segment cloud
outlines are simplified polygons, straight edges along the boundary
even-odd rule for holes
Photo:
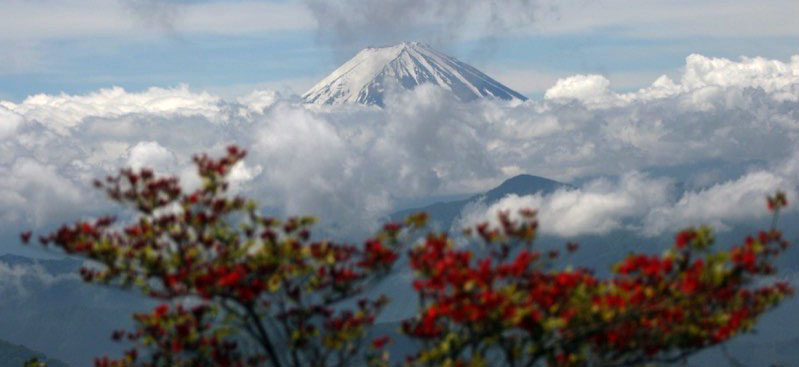
[[[56,215],[69,213],[71,208],[78,206],[90,207],[93,205],[85,203],[86,199],[79,186],[69,179],[60,174],[53,165],[45,165],[33,159],[27,158],[17,159],[10,167],[1,167],[2,176],[0,183],[0,204],[4,209],[1,216],[6,224],[18,222],[22,219],[26,219],[38,225],[43,224],[47,218]]]
[[[796,90],[799,82],[799,55],[793,56],[788,64],[777,60],[771,60],[760,57],[751,58],[743,57],[740,62],[736,62],[721,58],[709,58],[701,55],[693,54],[686,59],[686,65],[681,84],[684,90],[700,90],[713,87],[730,87],[759,88],[772,95],[776,99],[782,101],[799,101],[799,95]]]
[[[542,233],[568,237],[583,235],[601,235],[630,226],[626,221],[637,216],[645,215],[650,209],[666,204],[673,190],[673,182],[668,179],[654,179],[642,174],[633,172],[624,175],[616,181],[604,179],[594,180],[577,189],[561,189],[550,195],[535,195],[519,196],[512,194],[490,205],[480,202],[467,206],[454,226],[458,228],[463,228],[486,221],[498,225],[496,214],[501,211],[506,211],[517,219],[519,210],[529,208],[538,210]]]
[[[687,36],[714,37],[780,37],[797,35],[797,27],[791,27],[790,16],[799,10],[799,4],[791,0],[740,0],[733,3],[723,0],[710,0],[698,2],[680,2],[678,7],[672,0],[655,0],[644,3],[633,3],[623,0],[608,0],[600,2],[572,1],[558,1],[559,11],[555,17],[547,17],[540,19],[538,24],[524,31],[551,34],[565,34],[603,30],[613,30],[613,32],[636,37],[665,38],[683,38]],[[696,14],[713,14],[712,18]]]
[[[559,81],[573,76],[561,70],[553,70],[538,68],[529,68],[517,66],[506,66],[503,67],[497,66],[487,68],[486,73],[503,84],[523,94],[537,98],[544,95],[546,91],[554,87]],[[600,77],[612,80],[611,84],[617,89],[626,90],[634,90],[651,83],[659,77],[661,73],[654,71],[614,71],[609,75]]]
[[[70,0],[48,1],[7,0],[0,2],[0,41],[10,41],[16,51],[27,52],[25,45],[32,41],[75,39],[100,36],[127,39],[145,39],[163,35],[206,34],[239,35],[275,31],[300,31],[313,29],[313,19],[303,4],[291,1],[196,1],[174,0]],[[0,62],[4,61],[11,66],[27,67],[17,62],[26,58],[12,57],[0,57]]]
[[[580,0],[503,0],[481,1],[455,0],[347,0],[341,1],[303,0],[318,24],[318,34],[324,41],[359,47],[376,46],[402,41],[417,40],[441,44],[456,40],[488,40],[506,37],[520,37],[580,34],[602,32],[636,38],[667,39],[682,39],[693,36],[719,38],[795,37],[799,34],[793,25],[791,15],[799,11],[799,5],[793,0],[743,0],[733,3],[722,0],[680,3],[677,7],[672,0],[656,0],[640,4],[622,0],[588,2]],[[697,14],[714,14],[712,18],[695,16]]]
[[[183,1],[165,0],[122,0],[122,2],[130,12],[142,21],[147,25],[157,27],[164,31],[171,33],[175,33],[175,23],[177,19],[182,13],[183,9],[182,7]]]
[[[658,0],[636,5],[624,0],[593,2],[578,0],[503,0],[481,1],[451,0],[350,0],[326,2],[320,0],[268,1],[239,0],[228,1],[144,0],[70,0],[48,1],[6,0],[0,3],[0,40],[45,40],[105,36],[136,39],[171,32],[178,34],[218,34],[229,35],[254,34],[273,31],[306,31],[316,29],[323,38],[360,46],[373,42],[383,43],[408,40],[410,36],[443,40],[458,38],[488,38],[517,33],[530,34],[569,34],[606,30],[636,37],[670,38],[691,36],[718,37],[794,37],[798,35],[791,16],[799,11],[799,5],[793,0],[741,0],[733,3],[723,0],[681,3],[676,7],[672,1]],[[697,14],[715,14],[712,18],[694,16]]]
[[[13,112],[1,105],[0,106],[0,141],[6,138],[13,136],[17,129],[23,122],[23,118],[17,114]]]
[[[540,94],[544,92],[558,81],[558,77],[557,72],[553,72],[542,70],[518,68],[498,67],[490,67],[485,71],[488,75],[512,89],[526,95],[535,94]]]
[[[173,168],[176,159],[172,152],[171,152],[156,142],[152,141],[148,142],[140,142],[130,149],[127,165],[133,169],[138,170],[144,167],[153,169],[163,174],[171,172],[170,168]]]
[[[440,43],[461,37],[464,32],[476,33],[478,38],[492,37],[534,21],[542,9],[540,0],[494,0],[481,2],[465,0],[348,0],[332,2],[321,0],[304,0],[317,23],[320,36],[326,40],[362,47],[412,40]]]
[[[10,264],[0,260],[0,292],[3,296],[4,301],[26,298],[32,292],[38,291],[42,288],[50,287],[58,283],[65,282],[75,282],[79,281],[79,275],[71,273],[55,274],[48,271],[41,265],[37,263],[29,264]]]
[[[149,27],[153,27],[169,35],[178,36],[184,33],[246,34],[280,30],[297,30],[310,29],[312,25],[311,17],[302,6],[294,2],[252,1],[155,0],[119,0],[126,10],[140,22]]]
[[[280,31],[311,31],[314,27],[314,18],[306,8],[298,1],[258,1],[243,0],[239,1],[199,1],[186,7],[185,12],[181,17],[178,30],[186,32],[232,35],[251,34]]]
[[[0,75],[8,75],[28,73],[35,71],[41,71],[45,60],[41,50],[41,46],[37,42],[24,41],[4,40],[0,39],[0,48],[7,50],[0,55]]]
[[[18,105],[7,103],[9,107],[17,113],[25,115],[26,119],[33,120],[46,125],[56,131],[61,133],[66,132],[67,128],[74,127],[88,117],[93,116],[108,118],[118,117],[129,114],[156,114],[162,116],[188,116],[199,115],[215,121],[224,120],[225,113],[222,109],[219,98],[205,93],[192,93],[186,85],[172,89],[166,89],[154,87],[140,93],[128,93],[124,89],[116,87],[105,89],[83,96],[74,96],[62,94],[57,96],[42,94],[31,96]]]
[[[133,23],[121,17],[122,13],[116,2],[104,0],[68,0],[55,2],[51,1],[32,1],[11,0],[0,3],[0,40],[12,40],[19,44],[25,41],[69,37],[85,36],[93,34],[111,34],[118,35],[131,30]]]
[[[603,105],[609,103],[614,97],[610,90],[610,81],[602,75],[575,75],[563,79],[559,79],[556,84],[545,92],[545,98],[550,99],[576,99],[588,105]]]
[[[238,98],[237,97],[237,102],[247,107],[249,113],[262,113],[265,109],[281,99],[281,94],[278,92],[266,90],[256,90]]]
[[[793,56],[789,62],[785,62],[757,57],[753,58],[743,57],[738,62],[722,58],[711,58],[693,53],[687,59],[679,85],[663,74],[651,86],[632,93],[617,93],[610,91],[610,80],[600,75],[577,75],[559,79],[554,86],[546,91],[545,98],[552,100],[578,100],[593,108],[607,108],[641,102],[660,100],[671,97],[679,97],[683,108],[710,110],[715,108],[714,103],[726,103],[728,107],[741,101],[748,88],[761,91],[777,101],[799,101],[799,55]]]
[[[603,179],[593,180],[578,188],[562,189],[548,195],[539,194],[522,196],[510,195],[490,205],[480,202],[467,206],[454,224],[454,228],[463,228],[484,222],[498,226],[497,212],[509,212],[516,220],[521,209],[529,208],[538,210],[541,233],[565,237],[572,237],[584,235],[604,235],[617,230],[629,230],[649,237],[695,225],[710,225],[719,230],[725,230],[735,224],[751,219],[769,216],[764,204],[765,197],[779,190],[788,190],[791,196],[796,194],[793,189],[799,184],[799,176],[795,175],[799,167],[799,156],[795,156],[774,169],[752,172],[735,179],[715,184],[707,188],[679,193],[673,180],[666,178],[655,178],[635,172],[626,174],[614,181]],[[793,204],[786,210],[795,212],[799,206]]]
[[[741,205],[761,193],[753,188],[770,189],[795,182],[786,166],[777,165],[794,154],[799,139],[798,56],[786,61],[749,58],[734,61],[694,55],[688,57],[682,75],[672,79],[664,76],[637,92],[620,93],[602,76],[574,76],[555,83],[545,99],[516,103],[487,100],[463,104],[441,89],[429,85],[387,96],[385,108],[351,105],[333,107],[304,105],[295,97],[259,90],[233,101],[183,86],[130,92],[120,88],[103,89],[84,95],[36,95],[17,103],[0,101],[0,205],[5,227],[42,226],[112,208],[89,184],[93,178],[105,176],[126,165],[149,166],[178,175],[183,181],[197,184],[190,156],[201,151],[219,155],[229,143],[241,145],[251,153],[236,174],[236,188],[272,210],[287,214],[316,214],[343,233],[368,234],[380,218],[404,202],[437,195],[480,192],[517,173],[528,173],[565,181],[587,182],[585,177],[612,177],[555,197],[529,201],[576,220],[573,224],[553,222],[552,227],[563,233],[584,233],[583,227],[603,231],[629,227],[629,217],[642,219],[632,224],[635,230],[676,226],[683,220],[710,221],[729,210],[704,208],[702,200],[728,196]],[[679,182],[689,193],[678,198],[670,195]],[[738,198],[723,188],[737,192],[751,192]],[[758,171],[762,176],[745,176]]]
[[[749,173],[735,180],[730,180],[716,184],[705,189],[686,192],[678,200],[667,205],[655,207],[648,211],[644,220],[644,233],[649,234],[656,234],[668,230],[688,226],[694,223],[702,223],[709,224],[721,229],[725,229],[731,224],[755,217],[763,217],[769,214],[764,210],[764,198],[778,190],[787,191],[789,196],[794,197],[799,194],[796,190],[799,184],[799,155],[795,155],[772,170],[761,170]],[[795,211],[798,207],[793,203],[787,210]]]

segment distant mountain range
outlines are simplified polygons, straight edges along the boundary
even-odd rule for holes
[[[306,102],[316,104],[327,104],[332,105],[350,103],[384,106],[385,93],[393,88],[398,89],[410,90],[422,84],[432,84],[450,91],[457,99],[466,102],[482,98],[494,98],[506,100],[526,100],[526,97],[516,92],[471,66],[436,50],[426,44],[414,42],[406,42],[397,45],[379,48],[366,48],[322,80],[303,95]]]

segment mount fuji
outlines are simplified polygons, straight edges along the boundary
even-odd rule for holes
[[[406,42],[394,46],[364,49],[325,78],[302,96],[307,103],[332,105],[348,103],[357,103],[384,106],[384,93],[392,88],[403,89],[411,89],[423,84],[432,84],[451,91],[457,99],[467,102],[482,98],[494,98],[506,100],[526,100],[527,98],[507,87],[471,66],[438,51],[425,44],[416,42]]]

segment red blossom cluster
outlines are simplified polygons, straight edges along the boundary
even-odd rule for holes
[[[114,200],[135,210],[137,216],[120,224],[112,216],[66,225],[39,240],[95,263],[80,270],[84,281],[142,290],[145,295],[165,302],[149,313],[135,315],[136,332],[116,331],[112,338],[136,343],[121,359],[97,358],[96,367],[140,367],[348,366],[361,357],[368,366],[388,366],[389,358],[382,350],[391,340],[385,335],[366,341],[379,312],[389,303],[387,297],[363,298],[365,290],[393,271],[410,231],[423,227],[428,219],[425,214],[414,214],[401,223],[389,223],[360,246],[314,239],[310,231],[314,218],[298,217],[282,220],[261,215],[254,202],[229,193],[226,176],[247,152],[232,146],[220,160],[201,155],[193,158],[204,185],[193,192],[184,192],[176,178],[156,176],[151,170],[128,170],[94,183]],[[417,316],[403,323],[402,332],[421,342],[422,348],[404,362],[410,366],[482,366],[491,365],[540,366],[636,365],[654,361],[675,361],[753,328],[757,318],[793,292],[785,283],[757,286],[756,278],[775,274],[774,259],[789,246],[776,229],[761,232],[726,251],[714,250],[712,232],[707,228],[693,228],[677,233],[673,246],[661,255],[631,254],[614,266],[610,277],[600,278],[590,269],[559,269],[560,249],[536,249],[534,242],[538,227],[535,210],[525,209],[514,220],[509,213],[499,213],[497,229],[484,222],[465,231],[466,237],[485,246],[480,253],[469,246],[457,246],[448,234],[431,233],[408,251],[408,262],[417,277],[411,284],[421,303]],[[776,214],[788,204],[784,194],[768,197],[768,207]],[[578,251],[578,244],[567,242],[564,254]],[[20,238],[27,243],[33,234],[24,231]]]
[[[209,305],[203,304],[188,308],[181,305],[173,308],[165,303],[156,307],[151,313],[135,314],[134,319],[138,327],[136,332],[115,331],[112,335],[113,339],[119,341],[126,339],[132,342],[138,342],[152,350],[152,353],[143,361],[137,348],[133,348],[125,352],[123,358],[114,360],[104,357],[95,359],[95,367],[122,367],[134,365],[145,366],[193,366],[242,367],[262,364],[266,358],[258,353],[244,357],[238,349],[237,342],[229,340],[223,336],[229,332],[226,327],[215,322],[218,311]]]
[[[411,265],[418,275],[413,284],[423,305],[419,315],[403,324],[405,334],[424,342],[424,349],[407,360],[410,365],[429,366],[481,366],[490,357],[495,365],[524,366],[544,364],[550,366],[622,365],[631,366],[654,361],[674,362],[704,348],[723,342],[737,334],[749,330],[761,314],[775,306],[793,291],[784,283],[755,287],[753,281],[757,277],[775,274],[773,259],[789,246],[777,230],[764,231],[727,251],[712,251],[713,237],[709,228],[689,229],[677,234],[672,248],[661,255],[632,254],[614,266],[612,278],[600,279],[587,269],[552,270],[551,261],[558,257],[558,251],[550,250],[546,256],[532,247],[532,238],[537,227],[533,211],[523,211],[518,222],[511,221],[509,213],[499,213],[499,229],[482,223],[466,233],[477,233],[485,246],[491,249],[489,256],[478,258],[466,247],[457,247],[446,234],[430,235],[410,253]],[[566,244],[569,252],[576,250],[576,244]]]

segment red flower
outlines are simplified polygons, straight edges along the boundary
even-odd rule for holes
[[[386,223],[383,228],[384,231],[392,233],[395,233],[401,230],[402,228],[401,224],[393,222],[389,222],[391,223]]]
[[[171,274],[165,276],[165,282],[168,288],[174,288],[180,280],[177,274]]]
[[[218,281],[218,285],[223,286],[230,286],[235,284],[241,279],[243,275],[237,272],[233,272],[228,274],[223,277]]]
[[[696,238],[697,234],[694,230],[690,229],[681,232],[676,235],[675,243],[678,248],[682,249]]]
[[[695,292],[698,287],[698,281],[696,277],[692,275],[687,275],[683,280],[680,286],[681,290],[685,293],[687,294],[691,294]]]
[[[30,241],[32,234],[32,232],[30,231],[25,231],[20,234],[20,238],[21,240],[24,244],[28,244]]]
[[[374,339],[372,342],[372,346],[377,349],[384,347],[387,343],[389,343],[391,339],[387,335],[383,337]]]
[[[155,308],[154,315],[155,316],[159,318],[160,318],[166,315],[169,311],[169,306],[166,304],[161,304]]]
[[[171,347],[172,354],[173,353],[179,353],[182,349],[182,344],[177,340],[173,340]]]

